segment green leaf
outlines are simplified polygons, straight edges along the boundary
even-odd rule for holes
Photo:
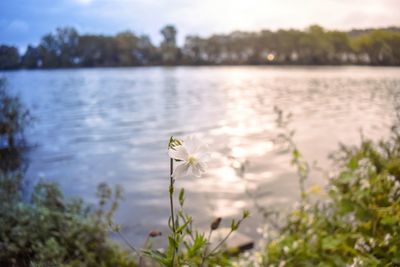
[[[340,207],[339,207],[341,212],[343,213],[347,213],[353,211],[355,208],[355,203],[350,200],[346,199],[345,199],[340,202]]]
[[[179,202],[182,207],[184,204],[185,196],[185,192],[183,187],[180,191],[179,196]]]
[[[250,215],[250,211],[248,210],[244,210],[242,216],[243,219],[248,218]]]
[[[175,231],[178,233],[182,233],[183,231],[191,221],[192,220],[189,220],[187,221]]]
[[[142,250],[143,254],[147,256],[161,264],[165,266],[169,266],[171,265],[170,261],[167,256],[163,253],[157,250]]]
[[[351,159],[348,163],[348,165],[347,165],[349,169],[353,170],[357,169],[358,165],[358,159],[354,157],[354,158]]]
[[[233,219],[231,223],[231,229],[232,231],[236,231],[238,229],[239,223],[237,222]]]
[[[168,222],[168,227],[173,231],[174,230],[173,227],[174,229],[172,222],[172,217],[169,217]]]
[[[347,172],[343,173],[340,177],[340,181],[346,183],[347,183],[351,182],[354,178],[351,172]]]
[[[341,244],[342,240],[333,236],[327,236],[329,237],[325,237],[322,241],[322,248],[325,250],[333,250],[337,249],[340,244]]]
[[[292,153],[292,155],[293,159],[297,159],[301,156],[300,152],[296,149],[294,149]]]
[[[200,252],[202,247],[206,245],[207,241],[204,236],[203,234],[196,233],[196,235],[192,246],[188,249],[187,253],[189,258],[193,257],[199,252]]]
[[[392,216],[387,216],[389,217],[384,217],[381,221],[382,224],[385,225],[393,225],[398,223],[399,221],[399,220],[395,218],[397,217]]]
[[[178,247],[178,245],[175,239],[173,238],[175,237],[170,236],[168,237],[169,245],[169,246],[175,249],[175,251]]]

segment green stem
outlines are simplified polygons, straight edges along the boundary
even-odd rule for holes
[[[125,243],[133,252],[138,253],[138,252],[134,246],[132,245],[131,244],[119,230],[117,230],[113,232],[116,232]]]
[[[221,247],[227,240],[234,231],[235,230],[230,230],[230,232],[226,235],[224,239],[222,239],[219,243],[207,256],[207,258],[210,254],[211,255],[219,249],[219,247]]]
[[[226,235],[224,239],[221,240],[218,244],[207,256],[207,257],[211,255],[217,251],[228,239],[233,232],[237,230],[237,229],[238,228],[235,229],[231,228],[231,229],[227,235]],[[238,221],[237,223],[237,227],[241,224],[245,218],[244,216],[243,218]]]
[[[174,179],[172,175],[173,173],[173,159],[170,159],[170,185],[169,190],[170,206],[170,210],[172,223],[172,227],[174,243],[177,243],[176,242],[176,231],[175,224],[174,205],[173,201],[174,185]],[[175,253],[177,252],[178,248],[176,247],[175,246],[173,251],[172,258],[172,266],[176,265],[175,264]],[[174,244],[174,246],[177,245],[175,244]]]
[[[213,230],[210,228],[208,235],[208,236],[207,240],[208,244],[206,244],[203,255],[202,256],[202,261],[200,266],[203,267],[204,265],[207,254],[209,244],[211,243],[211,235]]]

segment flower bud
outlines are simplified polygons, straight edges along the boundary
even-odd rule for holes
[[[219,226],[222,219],[220,218],[222,217],[219,217],[215,219],[211,224],[211,230],[215,230],[218,229]]]
[[[153,230],[154,231],[150,231],[148,235],[150,237],[154,238],[162,235],[163,234],[159,231]]]

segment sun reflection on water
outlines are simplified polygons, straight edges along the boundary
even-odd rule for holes
[[[233,200],[233,201],[229,199],[217,199],[213,201],[213,210],[212,212],[214,217],[225,217],[236,216],[236,215],[241,213],[241,212],[246,206],[246,202],[242,200]]]

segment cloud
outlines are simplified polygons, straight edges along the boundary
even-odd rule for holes
[[[89,5],[93,3],[95,1],[93,0],[73,0],[74,3],[81,5]]]
[[[24,33],[28,31],[29,29],[29,25],[25,21],[19,20],[14,20],[10,22],[6,29],[8,32],[17,33]]]

